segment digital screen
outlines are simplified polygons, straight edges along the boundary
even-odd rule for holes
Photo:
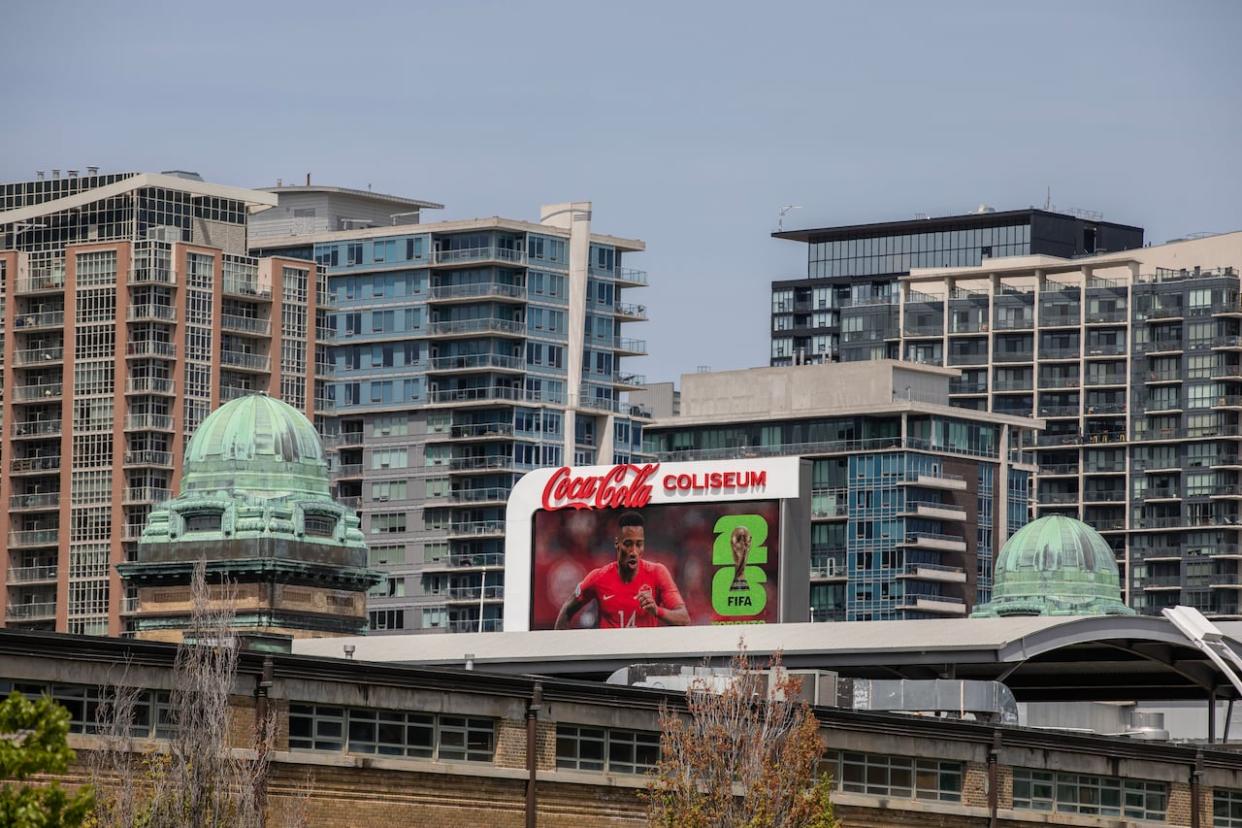
[[[533,522],[530,630],[589,628],[643,627],[745,623],[774,623],[778,621],[779,501],[655,504],[638,509],[565,509],[536,511]]]

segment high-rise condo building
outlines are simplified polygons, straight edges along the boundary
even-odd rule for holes
[[[881,359],[874,363],[778,367],[682,375],[679,415],[655,420],[647,429],[647,448],[659,460],[676,461],[795,455],[812,461],[810,602],[806,618],[815,622],[960,617],[991,598],[994,559],[1007,538],[1028,521],[1033,466],[1029,449],[1041,424],[1038,420],[952,408],[948,391],[957,371]]]
[[[174,494],[187,438],[220,402],[258,391],[278,396],[315,419],[325,392],[316,370],[323,364],[318,301],[325,290],[314,263],[281,257],[257,259],[247,255],[246,216],[276,204],[272,194],[207,183],[191,172],[99,174],[93,167],[85,177],[75,172],[0,186],[0,284],[3,290],[3,411],[0,534],[5,540],[5,560],[0,563],[0,618],[6,626],[94,634],[120,634],[134,602],[123,594],[115,565],[131,559],[151,506]]]
[[[893,319],[891,344],[905,360],[960,368],[950,394],[955,406],[1011,416],[1035,416],[1047,422],[1037,441],[1037,514],[1071,514],[1100,531],[1118,556],[1129,605],[1146,614],[1180,603],[1219,618],[1242,617],[1238,600],[1242,589],[1242,460],[1242,232],[1076,258],[1031,255],[996,259],[981,264],[916,270],[901,279],[899,289],[886,304],[839,307],[843,326],[881,311]]]
[[[624,301],[624,292],[646,284],[646,274],[629,266],[630,256],[644,250],[644,242],[592,233],[590,202],[544,206],[537,222],[493,217],[419,224],[413,212],[435,204],[352,190],[301,186],[278,189],[282,205],[296,195],[305,220],[326,220],[332,229],[300,234],[263,231],[253,252],[312,258],[326,270],[335,308],[334,395],[339,421],[334,477],[338,498],[359,508],[373,565],[389,575],[369,599],[371,631],[471,631],[499,629],[502,615],[505,504],[511,487],[523,472],[541,466],[626,462],[641,454],[644,411],[625,400],[644,380],[622,369],[622,358],[645,353],[645,342],[624,335],[629,323],[646,319],[645,307]],[[366,219],[353,226],[340,224],[350,214]]]
[[[981,266],[992,259],[1031,254],[1070,257],[1142,247],[1143,229],[1104,221],[1096,214],[1065,214],[1033,209],[997,212],[982,206],[977,213],[900,221],[777,232],[772,236],[807,244],[807,276],[772,282],[771,366],[899,357],[898,332],[891,300],[899,278],[914,268]]]

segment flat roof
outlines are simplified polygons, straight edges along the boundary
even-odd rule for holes
[[[995,226],[1009,223],[1018,218],[1030,218],[1038,214],[1143,232],[1142,227],[1092,219],[1030,207],[1016,210],[971,213],[892,221],[781,231],[770,234],[775,238],[806,242],[836,240],[847,238],[946,230],[959,225]]]
[[[22,221],[85,206],[95,202],[144,188],[153,187],[180,191],[203,197],[215,197],[243,202],[252,214],[278,205],[277,195],[261,191],[189,179],[182,176],[159,173],[139,173],[109,184],[81,191],[68,196],[0,213],[0,225]]]
[[[569,239],[570,232],[566,229],[527,221],[494,216],[482,218],[463,219],[404,225],[396,225],[335,231],[257,239],[253,246],[268,250],[276,248],[398,235],[411,235],[425,233],[440,233],[495,229],[537,233]],[[646,249],[645,241],[592,233],[590,240],[632,252],[640,252]]]
[[[919,400],[907,400],[899,399],[887,404],[878,405],[870,404],[813,410],[691,416],[679,415],[655,420],[643,427],[647,430],[710,425],[797,420],[819,417],[880,416],[903,413],[932,414],[979,422],[996,423],[1030,429],[1043,429],[1047,423],[1043,418],[1027,417],[966,409],[952,405],[947,401],[943,404]]]
[[[1037,617],[811,623],[447,634],[418,634],[294,640],[294,654],[343,658],[345,645],[354,646],[354,659],[417,666],[471,666],[491,672],[601,677],[632,664],[660,662],[688,664],[727,663],[743,640],[749,653],[762,657],[780,651],[787,668],[832,670],[846,676],[881,678],[947,678],[997,680],[1007,684],[1020,701],[1204,699],[1210,687],[1223,699],[1239,697],[1228,680],[1167,618],[1147,616]],[[1229,629],[1226,644],[1242,655],[1242,646]]]
[[[279,194],[311,194],[320,193],[342,195],[367,199],[401,206],[425,209],[443,209],[444,205],[439,203],[405,197],[396,195],[352,188],[310,184],[312,185],[286,185],[275,187],[268,187],[256,188],[264,192]]]

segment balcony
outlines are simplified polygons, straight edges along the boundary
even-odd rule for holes
[[[168,265],[168,260],[166,259],[159,264],[151,266],[144,264],[134,266],[130,271],[127,282],[131,285],[176,285],[176,274]]]
[[[435,357],[427,361],[426,365],[428,373],[445,371],[456,372],[467,370],[503,370],[526,371],[526,361],[520,357],[491,353],[455,356]]]
[[[505,531],[505,522],[501,520],[488,520],[486,521],[476,521],[453,523],[447,529],[447,533],[450,539],[455,539],[503,536]]]
[[[333,477],[337,479],[344,479],[359,478],[363,476],[363,466],[360,464],[345,464],[337,467],[333,473]]]
[[[227,385],[222,385],[220,391],[220,398],[222,402],[225,402],[259,393],[258,389],[241,386]],[[320,405],[320,399],[316,397],[315,406],[318,410],[325,407]]]
[[[220,354],[221,364],[237,370],[268,372],[270,368],[270,357],[266,355],[225,349],[221,349]]]
[[[60,456],[55,454],[50,456],[39,456],[14,458],[9,462],[12,474],[45,474],[51,472],[60,472]]]
[[[176,359],[176,346],[170,342],[152,340],[128,342],[125,350],[128,357],[157,357],[171,359]]]
[[[138,612],[140,605],[140,599],[136,596],[126,596],[121,599],[120,612],[123,615],[132,615]]]
[[[513,458],[507,455],[491,455],[493,456],[455,457],[450,459],[449,469],[453,471],[479,471],[511,469],[516,465]]]
[[[426,499],[449,505],[503,504],[507,501],[511,489],[501,487],[488,487],[484,488],[459,489],[441,494],[428,494]]]
[[[45,401],[60,399],[63,395],[63,385],[58,382],[53,383],[39,383],[27,385],[18,385],[13,388],[13,399],[18,402]]]
[[[59,528],[45,528],[43,529],[19,530],[12,530],[9,534],[9,548],[31,548],[49,546],[57,546],[59,542]]]
[[[35,566],[13,567],[8,570],[7,582],[10,586],[16,584],[53,583],[57,580],[58,567],[54,564]]]
[[[1126,406],[1125,402],[1100,402],[1086,405],[1086,416],[1092,416],[1118,415],[1124,414],[1126,410]]]
[[[365,436],[363,431],[342,431],[325,441],[337,447],[360,447],[364,445],[365,441]]]
[[[1242,336],[1232,335],[1215,337],[1210,344],[1213,349],[1237,349],[1242,348]]]
[[[967,482],[964,477],[946,472],[935,474],[930,474],[918,472],[911,472],[902,476],[899,481],[900,485],[911,486],[949,491],[965,491],[967,487]]]
[[[43,420],[22,420],[14,423],[13,434],[14,439],[29,438],[40,438],[60,435],[62,431],[61,419],[45,419]]]
[[[843,550],[833,551],[827,551],[812,549],[810,565],[810,576],[812,581],[822,582],[837,581],[844,581],[848,579],[847,556]]]
[[[998,393],[1029,392],[1033,390],[1033,381],[1029,378],[1023,379],[1016,379],[996,380],[993,384],[993,391]]]
[[[937,564],[921,563],[908,563],[902,573],[898,574],[898,579],[917,580],[944,583],[966,583],[966,574],[963,568]]]
[[[126,383],[126,394],[151,394],[174,395],[174,386],[172,378],[160,377],[130,377]]]
[[[964,522],[967,518],[966,511],[955,505],[932,501],[921,501],[907,499],[905,507],[900,512],[901,516],[917,517],[935,520],[944,520],[956,522]]]
[[[433,404],[485,402],[490,401],[515,402],[539,402],[549,399],[542,392],[529,390],[524,388],[503,386],[485,386],[484,387],[442,390],[432,390],[428,395],[428,403]],[[556,402],[560,400],[548,400]]]
[[[924,532],[912,532],[905,535],[902,545],[911,548],[950,552],[965,552],[967,548],[965,539],[960,536],[940,533]]]
[[[256,277],[232,276],[226,274],[222,286],[224,295],[234,296],[252,300],[263,300],[270,301],[272,294],[270,285],[260,285]]]
[[[619,337],[614,340],[614,347],[617,352],[618,356],[638,356],[647,354],[647,345],[645,340],[631,338]]]
[[[174,421],[171,415],[163,414],[147,413],[145,414],[133,414],[127,415],[125,424],[126,430],[147,431],[169,431],[173,429]]]
[[[523,302],[528,294],[525,286],[492,281],[464,284],[443,285],[432,287],[429,293],[429,301],[441,302],[462,301],[473,301],[485,299],[515,299]]]
[[[124,497],[124,503],[128,505],[149,504],[159,504],[171,498],[171,490],[166,488],[150,487],[134,487],[126,490]]]
[[[988,362],[988,354],[985,352],[950,352],[948,356],[948,362],[949,366],[966,366],[983,365]]]
[[[18,278],[16,290],[16,295],[55,292],[60,292],[64,290],[65,284],[65,275],[62,267],[53,272]]]
[[[1113,356],[1124,356],[1126,353],[1126,347],[1124,343],[1116,342],[1118,343],[1098,343],[1094,344],[1088,343],[1086,350],[1086,355],[1088,358]]]
[[[1054,417],[1077,417],[1080,413],[1080,409],[1078,405],[1042,405],[1038,407],[1038,416],[1050,418]]]
[[[30,348],[15,351],[13,364],[17,367],[31,367],[56,364],[62,362],[64,357],[63,347],[59,345]]]
[[[949,395],[987,394],[988,387],[986,381],[967,381],[951,379],[949,386]]]
[[[996,331],[1029,330],[1033,328],[1033,320],[1031,317],[1013,318],[1006,318],[1002,317],[997,319],[994,326]]]
[[[1088,372],[1084,385],[1093,387],[1108,386],[1125,386],[1129,383],[1124,373],[1112,373],[1096,374]]]
[[[1034,355],[1033,351],[1005,351],[1001,352],[995,352],[993,356],[993,362],[999,364],[1022,363],[1031,363],[1034,359]]]
[[[647,321],[648,317],[647,308],[643,305],[617,302],[614,308],[615,315],[623,321]]]
[[[1046,360],[1075,360],[1079,359],[1081,353],[1079,347],[1041,347],[1039,351],[1039,357],[1041,361]]]
[[[30,313],[19,313],[15,315],[15,329],[19,331],[46,329],[63,329],[65,324],[65,316],[63,311],[53,311]]]
[[[129,466],[171,468],[173,464],[173,456],[171,452],[154,450],[131,450],[124,453],[124,465]]]
[[[505,438],[512,437],[515,429],[511,423],[498,423],[482,423],[454,425],[443,436],[448,439],[476,439]],[[439,435],[433,433],[428,436],[429,441]]]
[[[913,610],[952,616],[964,616],[966,612],[966,607],[963,600],[955,597],[934,595],[912,595],[908,594],[900,597],[897,606],[902,609]]]
[[[8,604],[6,611],[6,618],[10,621],[34,621],[51,620],[55,619],[56,606],[55,602],[43,602],[39,603]]]
[[[484,618],[482,619],[450,619],[447,628],[450,633],[489,632],[498,632],[503,630],[503,618]]]
[[[486,318],[431,322],[427,327],[427,334],[435,337],[473,336],[490,333],[519,336],[524,336],[527,332],[527,323],[522,320],[490,317]]]
[[[1040,464],[1038,473],[1040,477],[1057,476],[1077,476],[1079,472],[1079,464],[1075,463],[1061,463],[1059,464]]]
[[[848,488],[821,488],[812,490],[812,519],[846,518],[848,514]]]
[[[614,271],[613,277],[615,281],[624,286],[644,286],[648,285],[648,275],[646,271],[632,268],[622,267],[617,267]]]
[[[1041,376],[1039,379],[1039,389],[1058,389],[1075,388],[1081,386],[1081,381],[1078,375],[1064,376],[1057,375],[1055,376]]]
[[[504,585],[491,585],[483,586],[456,586],[448,588],[446,597],[449,603],[466,601],[477,602],[481,600],[486,601],[503,601],[504,595]]]
[[[1079,494],[1075,492],[1051,491],[1041,491],[1037,493],[1037,502],[1041,505],[1059,505],[1076,504],[1079,500]]]
[[[255,336],[268,336],[271,332],[271,319],[231,314],[222,314],[221,319],[221,327],[223,331]]]
[[[453,265],[487,261],[496,261],[515,264],[521,264],[525,262],[525,253],[522,249],[490,245],[486,246],[452,249],[438,249],[434,251],[434,264],[439,265]]]
[[[127,320],[136,322],[141,321],[172,322],[176,321],[176,310],[173,306],[153,304],[141,304],[130,306],[127,312]]]
[[[1087,311],[1085,318],[1085,322],[1089,325],[1096,324],[1123,324],[1128,321],[1128,312],[1125,310],[1114,310],[1110,311]]]
[[[43,510],[55,509],[59,507],[60,501],[60,492],[55,492],[39,493],[17,494],[10,496],[10,509],[14,511]]]

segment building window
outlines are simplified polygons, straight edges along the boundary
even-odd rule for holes
[[[51,696],[56,703],[67,709],[70,715],[69,732],[84,733],[92,734],[104,732],[113,724],[107,717],[111,692],[108,687],[77,685],[48,685],[0,680],[0,697],[6,697],[14,690],[30,698],[46,694]],[[130,732],[133,737],[171,738],[174,734],[175,726],[171,710],[169,693],[153,690],[138,690],[134,699]]]
[[[495,722],[491,719],[372,709],[354,709],[320,705],[290,704],[290,750],[332,751],[448,760],[492,762],[495,745]]]
[[[404,629],[404,610],[374,610],[369,613],[369,627],[371,631],[382,630],[397,630]]]
[[[826,769],[832,774],[837,790],[882,796],[923,799],[947,802],[961,802],[963,767],[961,762],[854,752],[831,752],[825,757]]]
[[[1116,816],[1149,821],[1165,821],[1167,814],[1167,785],[1159,782],[1070,773],[1062,773],[1024,768],[1013,768],[1013,803],[1015,808],[1049,812],[1074,813],[1088,815]]]
[[[557,724],[557,767],[577,770],[602,771],[618,773],[645,774],[655,769],[660,753],[658,733]]]
[[[1215,788],[1213,794],[1213,823],[1216,828],[1242,828],[1242,790],[1234,790]]]
[[[371,515],[371,534],[388,533],[402,533],[406,531],[406,514],[402,512],[395,512],[391,513],[375,513]]]

